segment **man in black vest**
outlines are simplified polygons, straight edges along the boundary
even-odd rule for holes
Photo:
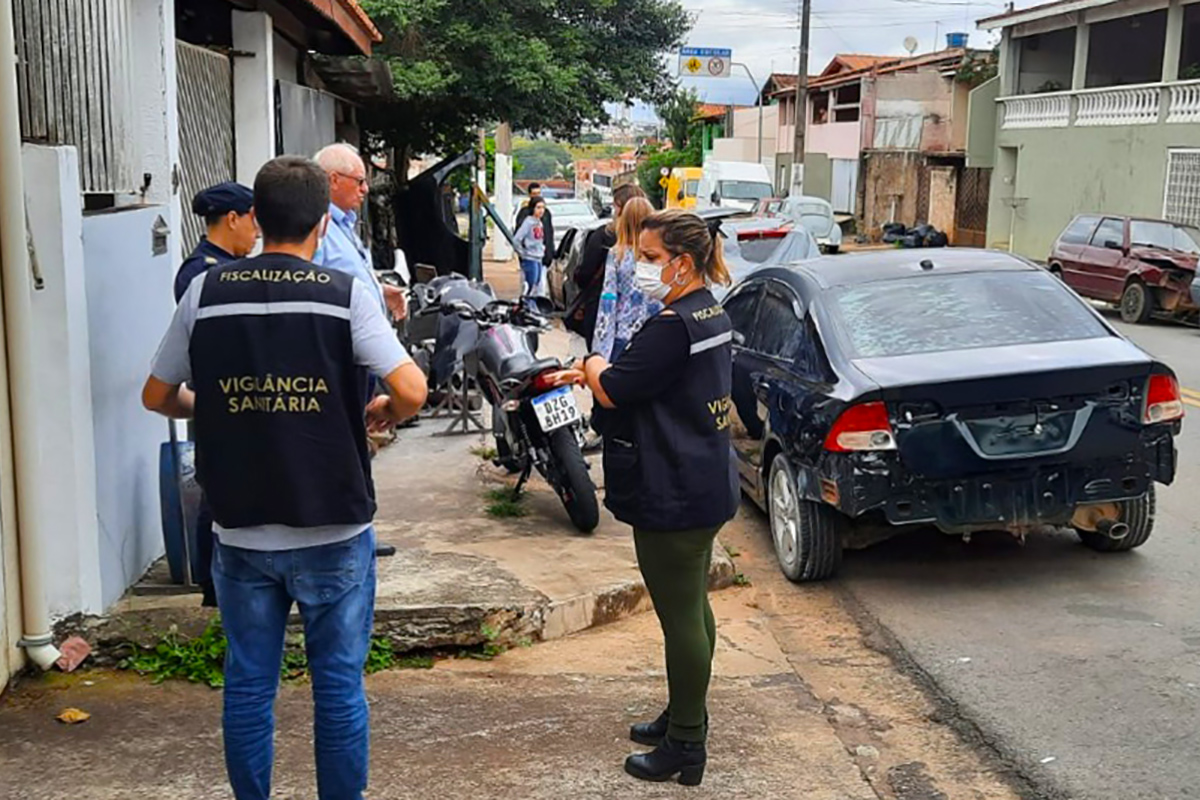
[[[425,378],[401,347],[369,287],[346,273],[314,266],[310,261],[328,222],[329,180],[319,166],[306,159],[282,156],[264,165],[255,182],[254,212],[263,235],[263,255],[210,269],[190,284],[162,343],[143,393],[144,406],[172,418],[196,418],[197,476],[208,497],[215,523],[214,581],[227,639],[223,722],[227,770],[237,800],[268,799],[273,755],[273,703],[278,684],[286,624],[293,602],[299,606],[312,678],[318,791],[323,800],[361,800],[368,776],[368,718],[362,673],[369,647],[375,592],[374,496],[360,388],[364,369],[382,378],[389,392],[372,401],[365,414],[371,424],[396,423],[418,412],[426,397]]]

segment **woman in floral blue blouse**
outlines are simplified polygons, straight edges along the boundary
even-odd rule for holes
[[[611,363],[616,361],[629,342],[647,320],[662,310],[662,304],[643,295],[636,283],[636,249],[642,222],[653,213],[653,206],[645,198],[632,198],[624,207],[617,223],[617,243],[610,251],[606,265],[593,346],[593,350]]]

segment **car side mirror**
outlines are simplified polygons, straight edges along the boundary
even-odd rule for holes
[[[680,190],[677,194],[677,200],[681,201],[685,199],[686,195],[684,190]]]
[[[1119,251],[1123,251],[1123,244],[1114,240],[1106,240],[1104,243],[1104,247],[1107,249]]]
[[[538,296],[532,298],[535,311],[540,315],[544,317],[550,317],[556,310],[554,304],[549,298]]]
[[[718,192],[714,192],[711,197],[711,202],[716,203],[720,203],[721,198]]]

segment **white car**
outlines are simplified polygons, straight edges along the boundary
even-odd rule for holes
[[[843,239],[842,230],[836,221],[832,205],[822,198],[810,196],[785,198],[779,214],[801,225],[812,234],[826,253],[837,253],[842,245]]]
[[[555,240],[554,245],[556,251],[567,231],[574,228],[586,228],[599,219],[589,204],[584,200],[572,198],[560,199],[546,198],[545,202],[553,217],[554,235]]]

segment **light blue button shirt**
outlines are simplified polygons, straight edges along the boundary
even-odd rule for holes
[[[330,208],[330,222],[324,238],[313,259],[314,264],[348,273],[367,284],[380,306],[386,310],[382,289],[375,277],[370,253],[357,234],[356,227],[358,216],[355,211],[344,211],[331,203]]]

